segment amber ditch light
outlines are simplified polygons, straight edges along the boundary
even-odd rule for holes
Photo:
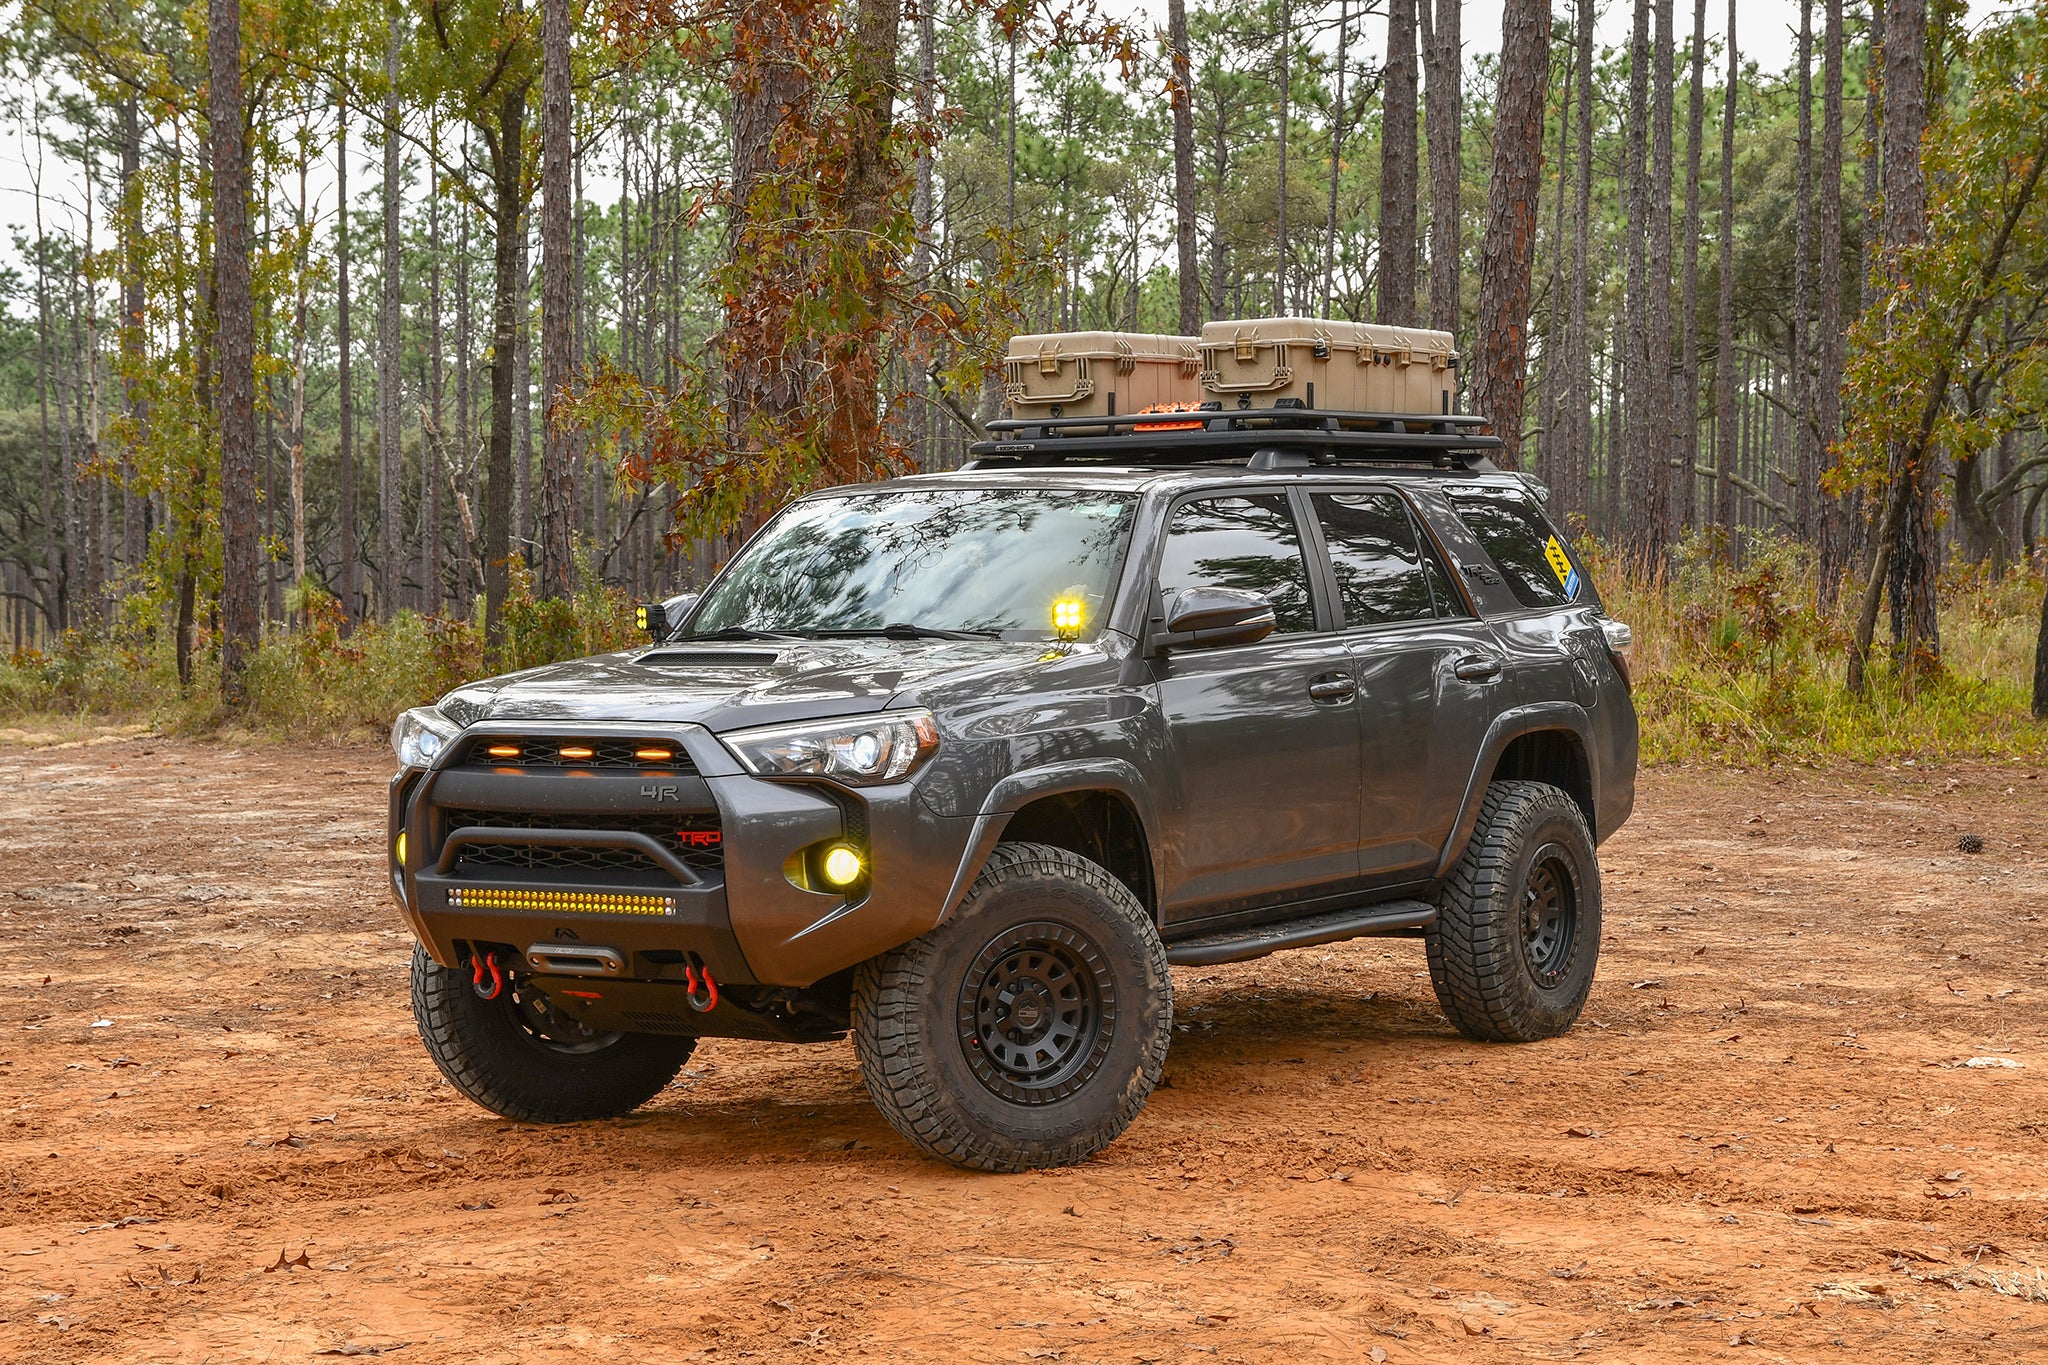
[[[635,758],[643,761],[656,762],[664,762],[673,758],[673,751],[663,748],[641,748],[634,751]]]
[[[560,757],[567,759],[589,759],[594,757],[594,750],[586,746],[564,746],[558,750]]]

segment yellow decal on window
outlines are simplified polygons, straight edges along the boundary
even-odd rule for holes
[[[1549,537],[1545,546],[1546,559],[1564,590],[1568,599],[1576,599],[1579,582],[1579,576],[1559,540],[1554,535]]]

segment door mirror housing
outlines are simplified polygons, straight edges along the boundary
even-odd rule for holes
[[[1188,587],[1171,591],[1165,596],[1165,630],[1154,639],[1155,648],[1162,653],[1172,650],[1211,648],[1254,643],[1266,637],[1278,626],[1273,604],[1257,593],[1228,588]]]

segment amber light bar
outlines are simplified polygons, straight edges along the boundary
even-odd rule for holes
[[[656,762],[665,762],[671,760],[674,756],[674,752],[666,748],[641,748],[634,751],[635,758],[643,761]]]
[[[677,912],[673,897],[611,893],[564,892],[506,888],[455,887],[447,891],[450,909],[511,910],[548,913],[671,916]]]
[[[572,745],[561,747],[558,751],[561,758],[568,759],[586,760],[594,757],[595,750],[589,746]]]
[[[494,758],[509,759],[521,757],[523,753],[523,747],[516,745],[501,745],[491,745],[486,751],[489,756]]]

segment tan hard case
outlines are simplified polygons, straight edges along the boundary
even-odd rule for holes
[[[1043,418],[1127,415],[1162,404],[1202,402],[1196,337],[1089,330],[1085,332],[1017,335],[1011,339],[1004,364],[1005,395],[1012,417]]]
[[[1457,357],[1450,333],[1373,324],[1299,318],[1210,321],[1200,337],[1201,377],[1205,400],[1220,402],[1224,411],[1277,406],[1281,398],[1326,411],[1438,416],[1450,413],[1456,382]]]

